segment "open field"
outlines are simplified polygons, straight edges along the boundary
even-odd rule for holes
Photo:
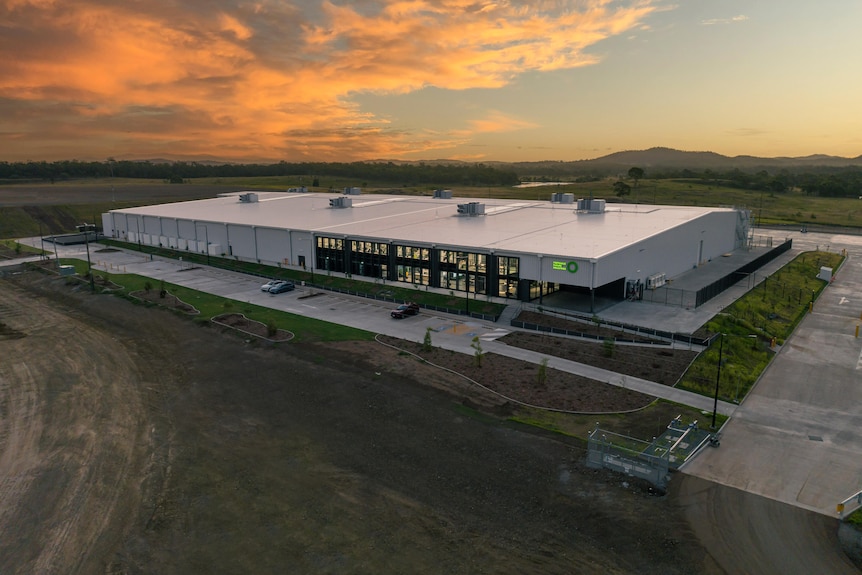
[[[110,209],[214,197],[220,193],[247,189],[278,190],[309,184],[307,178],[293,177],[239,178],[207,178],[182,184],[166,184],[160,181],[108,179],[37,184],[0,185],[0,239],[37,235],[41,227],[44,234],[69,232],[82,222],[100,221],[100,215]],[[798,191],[775,193],[741,190],[700,181],[684,182],[669,180],[642,180],[637,192],[623,199],[627,203],[713,206],[724,205],[740,206],[751,210],[754,222],[769,225],[808,224],[825,226],[862,227],[862,199],[809,197]],[[613,178],[595,182],[546,187],[523,188],[503,187],[451,187],[456,196],[476,198],[499,198],[548,200],[552,192],[568,192],[580,197],[594,196],[607,198],[611,202],[622,201],[613,195]],[[366,191],[372,193],[398,193],[428,196],[437,186],[405,187],[389,183],[367,182]],[[358,183],[352,181],[321,178],[321,186],[312,191],[327,191]]]

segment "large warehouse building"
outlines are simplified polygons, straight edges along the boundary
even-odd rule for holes
[[[550,201],[488,199],[480,201],[451,198],[451,192],[440,190],[431,196],[363,195],[351,187],[343,193],[265,192],[236,192],[211,199],[115,210],[103,215],[104,235],[125,241],[283,267],[348,274],[356,279],[383,280],[486,296],[532,300],[560,289],[621,299],[636,296],[706,262],[745,246],[749,230],[749,212],[738,208],[612,204],[593,199],[576,200],[571,194],[553,194]]]

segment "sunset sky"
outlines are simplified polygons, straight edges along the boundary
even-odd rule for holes
[[[858,0],[543,0],[528,1],[488,0],[0,0],[0,161],[170,158],[245,161],[348,161],[378,159],[442,159],[520,161],[589,159],[617,151],[663,146],[686,150],[708,150],[727,155],[798,156],[820,153],[851,157],[862,154],[862,3]]]

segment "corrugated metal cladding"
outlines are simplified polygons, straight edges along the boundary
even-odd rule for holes
[[[281,192],[255,192],[258,202],[249,202],[245,191],[210,199],[115,210],[103,215],[105,235],[145,244],[169,246],[266,264],[321,269],[364,277],[384,277],[398,281],[497,295],[511,293],[515,281],[521,293],[530,282],[594,289],[626,279],[641,279],[660,273],[670,278],[744,245],[748,235],[748,212],[731,208],[643,205],[605,203],[603,212],[579,210],[573,203],[544,201],[452,198],[445,194],[424,197],[351,193],[350,202],[340,201],[344,194]],[[459,204],[480,203],[482,208],[459,214]]]

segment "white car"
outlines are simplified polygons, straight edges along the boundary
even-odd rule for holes
[[[261,286],[261,291],[265,292],[269,292],[271,288],[283,283],[285,282],[282,280],[271,280]]]

